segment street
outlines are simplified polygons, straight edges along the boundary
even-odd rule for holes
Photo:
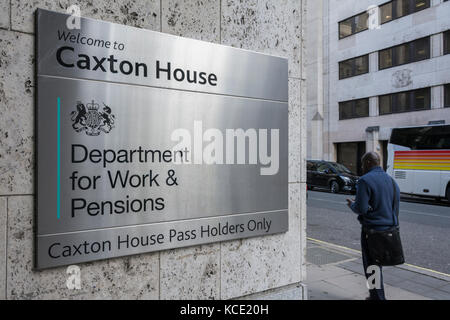
[[[444,273],[450,274],[450,203],[436,203],[431,200],[415,200],[402,197],[399,216],[402,241],[405,255],[406,263]],[[346,198],[353,198],[353,195],[339,194],[334,194],[327,192],[308,191],[307,208],[307,237],[354,249],[360,250],[360,226],[356,216],[346,205]]]

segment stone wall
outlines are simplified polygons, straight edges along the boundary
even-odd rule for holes
[[[304,159],[306,155],[305,80],[303,71],[305,0],[242,1],[238,0],[111,0],[107,1],[41,0],[0,0],[0,299],[46,299],[50,298],[105,299],[229,299],[256,294],[266,296],[284,287],[290,289],[305,280],[306,220],[306,208],[305,204],[306,184]],[[289,232],[284,234],[173,250],[81,264],[82,289],[73,291],[66,288],[66,267],[40,271],[33,271],[34,233],[34,167],[35,163],[34,126],[34,98],[36,82],[34,76],[34,12],[37,7],[63,12],[71,4],[79,4],[83,16],[272,54],[289,58],[289,128],[290,132],[289,213]],[[290,297],[302,298],[302,288]]]
[[[317,143],[323,141],[324,121],[324,111],[326,111],[324,105],[324,73],[325,65],[324,54],[325,50],[324,27],[324,8],[327,4],[327,0],[316,0],[307,2],[307,9],[308,13],[307,18],[308,32],[306,36],[307,55],[305,59],[305,71],[308,76],[306,104],[307,106],[307,136],[309,137],[307,143],[307,159],[322,159],[323,153],[323,143]]]

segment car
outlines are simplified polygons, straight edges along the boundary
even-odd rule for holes
[[[326,189],[334,193],[345,192],[356,193],[356,184],[359,178],[359,177],[351,172],[348,168],[341,164],[335,162],[320,160],[307,160],[307,182],[308,190],[312,190],[316,188],[321,189]]]

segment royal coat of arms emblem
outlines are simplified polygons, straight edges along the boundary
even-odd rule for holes
[[[111,113],[112,111],[110,107],[103,103],[103,107],[101,111],[99,106],[94,100],[86,105],[79,101],[78,100],[76,107],[76,111],[71,112],[71,120],[73,121],[72,128],[77,132],[85,132],[89,136],[98,136],[101,132],[108,133],[114,128],[114,124],[115,116]]]

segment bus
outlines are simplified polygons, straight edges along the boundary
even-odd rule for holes
[[[393,128],[388,146],[387,172],[398,184],[402,193],[419,196],[434,197],[437,201],[445,198],[450,202],[450,125],[426,125],[428,126],[397,128]]]

